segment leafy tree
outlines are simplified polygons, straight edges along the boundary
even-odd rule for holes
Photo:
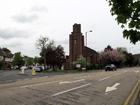
[[[59,45],[55,48],[56,47],[46,49],[46,60],[47,64],[51,65],[52,67],[53,65],[53,69],[54,71],[54,66],[58,66],[60,69],[65,60],[65,55],[64,48],[60,45]]]
[[[37,40],[36,39],[36,44],[37,48],[41,50],[41,52],[43,52],[42,56],[43,54],[43,60],[44,58],[43,62],[44,60],[44,69],[46,69],[46,61],[45,57],[46,59],[46,54],[47,50],[45,49],[49,48],[54,45],[54,41],[52,39],[50,42],[48,37],[39,36],[41,37]]]
[[[21,52],[17,52],[16,54],[15,52],[15,56],[12,62],[12,64],[13,66],[18,65],[18,67],[20,67],[25,64],[25,60],[24,62],[23,57],[21,57]]]
[[[39,63],[40,59],[40,57],[35,56],[34,61],[35,64]]]
[[[136,66],[137,66],[137,65],[139,62],[139,58],[136,56],[134,56],[134,58],[133,65]]]
[[[33,63],[33,59],[32,58],[28,58],[27,60],[27,64],[30,65],[34,64]]]
[[[127,53],[125,50],[123,53],[124,54],[126,59],[125,64],[126,65],[132,66],[134,61],[134,57],[131,53]]]
[[[76,67],[76,64],[80,63],[82,68],[85,68],[86,66],[86,58],[81,55],[79,55],[79,59],[77,59],[77,61],[72,62],[73,66]],[[87,61],[87,66],[89,66],[90,65]]]
[[[99,58],[103,60],[102,61],[104,62],[104,65],[112,63],[116,65],[118,65],[120,63],[123,56],[123,55],[118,52],[118,51],[114,49],[111,51],[112,50],[107,50],[105,51],[100,53]]]
[[[104,51],[111,50],[112,52],[113,48],[109,45],[104,49]]]
[[[140,30],[139,32],[140,28],[140,1],[138,0],[105,0],[109,2],[109,6],[111,6],[111,11],[110,9],[111,15],[117,15],[116,19],[114,20],[118,20],[117,21],[119,25],[121,22],[121,27],[123,28],[126,26],[123,26],[128,24],[128,28],[129,26],[130,30],[125,29],[123,32],[123,37],[131,40],[129,41],[134,44],[138,41],[140,41]]]
[[[125,47],[117,47],[117,51],[121,53],[122,55],[124,50],[125,51],[127,52],[127,48]]]

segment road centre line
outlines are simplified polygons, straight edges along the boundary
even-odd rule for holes
[[[12,82],[14,80],[7,80],[9,81],[4,81],[7,82]]]
[[[67,92],[81,88],[87,86],[91,84],[92,83],[89,83],[75,88],[74,88],[61,92],[55,94],[51,96],[51,97],[55,96],[66,93]]]
[[[121,74],[122,73],[118,73],[116,74],[114,75],[116,76]]]
[[[37,84],[31,85],[22,86],[19,88],[24,88],[28,87],[41,85],[53,83],[63,81],[61,80],[59,81],[49,82]]]
[[[87,77],[90,77],[90,74],[89,76],[77,77],[73,79],[76,79]]]
[[[106,77],[102,79],[98,80],[101,81],[106,80],[107,79],[111,77],[112,76],[107,76],[109,77]]]
[[[64,81],[63,83],[63,81],[58,84],[68,83],[71,83],[83,81],[86,79],[79,79],[81,80],[71,81]]]
[[[122,73],[128,72],[128,70],[126,70]]]

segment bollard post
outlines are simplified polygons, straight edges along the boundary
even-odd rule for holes
[[[21,68],[21,70],[20,74],[24,74],[24,68]]]
[[[32,75],[36,75],[36,70],[35,72],[34,68],[32,68]]]

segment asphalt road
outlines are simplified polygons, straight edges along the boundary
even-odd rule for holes
[[[0,88],[1,92],[0,97],[0,105],[123,105],[126,100],[130,94],[138,80],[140,79],[140,68],[129,68],[125,69],[119,69],[116,71],[112,71],[104,72],[106,71],[96,72],[84,73],[55,76],[51,77],[51,78],[47,77],[43,77],[24,80],[18,81],[11,83],[4,84],[0,84]]]
[[[18,81],[31,79],[45,77],[52,77],[62,75],[68,75],[64,73],[42,73],[36,72],[36,75],[32,75],[32,70],[30,69],[27,70],[26,71],[25,69],[24,74],[19,73],[22,72],[20,70],[10,71],[6,71],[0,72],[0,84],[4,84],[16,82]]]

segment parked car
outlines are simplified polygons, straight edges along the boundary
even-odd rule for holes
[[[43,67],[41,66],[38,66],[34,67],[34,69],[36,72],[40,72],[43,71]]]
[[[109,65],[105,66],[105,71],[109,71],[108,70],[110,71],[117,70],[116,66],[113,64],[107,64]]]
[[[23,66],[19,69],[23,69],[22,68],[25,70],[29,69],[28,68],[27,66]]]

